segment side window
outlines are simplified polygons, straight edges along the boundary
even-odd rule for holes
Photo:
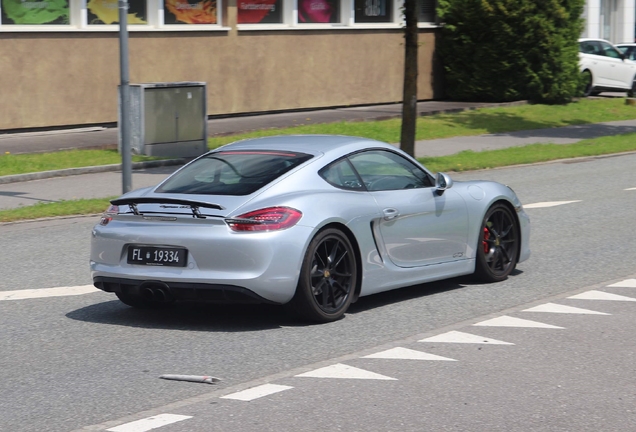
[[[432,187],[434,183],[431,177],[422,169],[400,155],[389,151],[379,150],[373,150],[360,153],[350,156],[349,159],[362,180],[368,191],[377,191],[406,189]]]
[[[320,170],[319,175],[329,183],[340,188],[354,190],[363,190],[365,189],[351,165],[347,159],[342,159]]]
[[[621,58],[621,54],[614,47],[609,44],[605,42],[600,42],[600,44],[604,53],[604,55],[608,57],[620,59]]]
[[[582,53],[587,54],[600,55],[604,55],[599,44],[597,42],[593,41],[584,41],[579,43],[579,51]]]

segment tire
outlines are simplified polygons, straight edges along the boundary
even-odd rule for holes
[[[294,297],[286,306],[292,313],[304,320],[323,323],[337,320],[343,317],[352,302],[358,278],[355,251],[346,235],[340,230],[331,228],[321,231],[313,238],[308,247],[302,264],[298,283]]]
[[[635,96],[636,92],[636,76],[635,76],[632,82],[632,87],[631,89],[627,91],[627,96],[631,98]]]
[[[582,73],[583,75],[583,80],[582,78],[583,86],[583,96],[586,97],[593,95],[593,83],[592,74],[588,71],[587,70]],[[595,93],[598,94],[598,92]]]
[[[482,222],[477,249],[475,275],[477,279],[483,282],[497,282],[505,280],[515,268],[517,263],[520,239],[518,224],[515,216],[507,205],[499,203],[493,205],[487,212]]]

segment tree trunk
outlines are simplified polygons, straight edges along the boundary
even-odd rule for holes
[[[405,0],[404,5],[404,11],[406,24],[405,31],[405,58],[404,75],[403,98],[403,107],[401,133],[400,148],[412,156],[414,156],[417,112],[417,87],[418,65],[418,43],[417,0]]]

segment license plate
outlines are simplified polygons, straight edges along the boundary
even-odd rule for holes
[[[166,266],[185,267],[187,263],[187,249],[183,248],[157,247],[136,246],[132,245],[128,247],[128,253],[127,260],[128,264],[159,266]]]

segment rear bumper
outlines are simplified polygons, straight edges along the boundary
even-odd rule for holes
[[[262,297],[247,288],[231,285],[173,282],[146,280],[140,280],[98,276],[93,279],[94,286],[106,292],[129,294],[142,296],[142,290],[155,287],[159,287],[166,292],[167,297],[171,300],[188,302],[217,303],[228,304],[228,303],[251,304],[265,303],[272,304],[279,304]]]

